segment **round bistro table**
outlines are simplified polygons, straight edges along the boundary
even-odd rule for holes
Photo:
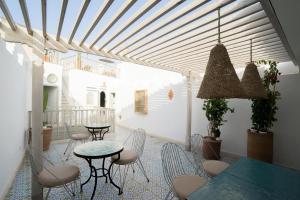
[[[103,140],[104,136],[108,131],[109,133],[109,128],[112,126],[108,123],[92,123],[84,125],[85,128],[87,128],[87,130],[91,133],[92,137],[92,139],[93,141],[98,140]],[[97,133],[99,133],[99,136],[97,136]]]
[[[92,200],[94,197],[97,185],[97,179],[103,177],[105,177],[107,184],[107,178],[109,178],[111,184],[117,188],[120,196],[121,192],[122,194],[120,187],[113,182],[111,175],[111,170],[113,163],[120,159],[120,154],[123,150],[123,146],[121,143],[113,141],[107,141],[101,140],[103,141],[94,141],[79,145],[74,150],[74,155],[81,158],[85,159],[88,163],[90,168],[90,175],[88,179],[83,183],[81,185],[81,192],[83,186],[90,181],[91,177],[94,177],[95,180],[93,192],[91,198]],[[118,159],[115,160],[111,162],[108,168],[105,168],[105,159],[115,155],[118,155]],[[101,168],[97,168],[93,165],[92,160],[95,159],[103,159],[102,166]],[[97,174],[99,170],[100,174]]]

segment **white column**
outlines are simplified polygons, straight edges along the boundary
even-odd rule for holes
[[[32,74],[32,151],[34,163],[36,170],[39,171],[43,168],[43,161],[41,156],[42,154],[42,134],[43,100],[43,66],[42,64],[40,65],[33,63]],[[31,190],[32,198],[34,200],[38,200],[43,199],[43,189],[39,184],[37,181],[36,176],[32,175],[32,192]]]
[[[186,130],[185,145],[185,149],[188,151],[192,150],[191,149],[191,127],[192,109],[192,89],[191,76],[191,72],[189,72],[189,74],[186,79],[187,89],[187,115]]]

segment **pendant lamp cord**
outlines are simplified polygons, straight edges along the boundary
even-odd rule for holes
[[[253,62],[252,57],[252,39],[250,39],[250,62],[252,63]]]
[[[218,8],[218,43],[220,44],[221,43],[220,30],[220,25],[221,27],[220,22],[220,8]]]

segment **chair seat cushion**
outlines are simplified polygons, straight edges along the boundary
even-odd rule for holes
[[[116,155],[112,156],[112,161],[117,160],[117,161],[114,163],[120,165],[124,165],[135,162],[137,160],[138,156],[139,155],[135,152],[131,150],[123,150],[120,154],[120,158],[118,161],[117,159],[118,157],[118,155]]]
[[[184,176],[179,176],[174,179],[172,183],[173,188],[178,198],[184,200],[182,199],[187,199],[187,198],[191,193],[195,191],[200,187],[202,186],[207,182],[205,178],[203,177],[198,176],[194,175],[182,175]]]
[[[203,161],[203,166],[204,170],[208,175],[212,177],[216,176],[226,169],[227,168],[229,167],[229,164],[223,161],[213,160],[205,160],[207,161]]]
[[[45,187],[54,187],[69,183],[75,180],[79,177],[80,173],[80,171],[78,167],[74,165],[64,165],[62,166],[58,166],[48,167],[47,169],[43,169],[38,175],[38,179],[39,183]]]
[[[90,138],[89,137],[89,135],[85,133],[75,133],[71,135],[71,138],[74,140],[82,140]]]

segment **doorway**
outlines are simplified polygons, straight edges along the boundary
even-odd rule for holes
[[[106,96],[104,91],[103,91],[101,92],[100,93],[100,107],[105,107],[106,101]]]

